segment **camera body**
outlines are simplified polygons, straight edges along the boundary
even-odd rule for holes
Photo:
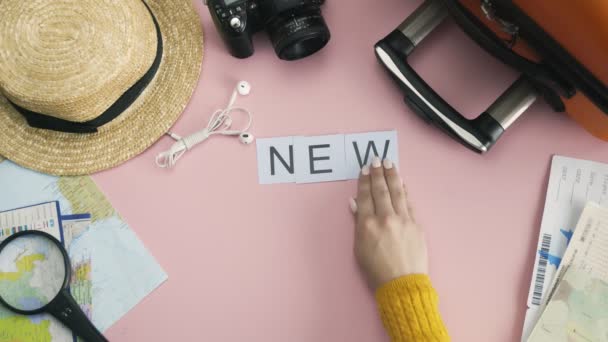
[[[266,30],[280,59],[288,60],[300,59],[316,52],[325,46],[331,37],[320,8],[325,0],[207,0],[206,2],[215,25],[230,53],[237,58],[246,58],[252,55],[254,51],[252,36],[259,31]]]

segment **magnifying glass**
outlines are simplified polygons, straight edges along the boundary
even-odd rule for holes
[[[0,243],[0,303],[15,313],[29,315],[48,313],[52,315],[73,331],[77,335],[88,342],[107,341],[87,317],[71,295],[68,288],[71,277],[71,267],[68,254],[59,241],[49,234],[39,231],[31,230],[17,233],[12,235]]]

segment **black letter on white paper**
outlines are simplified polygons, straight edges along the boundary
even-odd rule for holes
[[[289,157],[290,161],[288,165],[284,158],[281,156],[274,146],[270,146],[270,155],[271,171],[271,175],[274,176],[275,174],[275,156],[278,158],[281,163],[289,173],[290,174],[294,174],[294,160],[293,145],[289,145]]]
[[[362,167],[368,163],[369,156],[370,150],[373,150],[374,155],[378,157],[379,157],[379,155],[374,141],[369,141],[366,150],[365,154],[365,158],[363,161],[356,141],[352,141],[360,167]],[[385,143],[382,159],[386,159],[387,154],[390,143],[390,140],[386,140]]]
[[[330,158],[329,156],[321,157],[314,157],[314,150],[317,149],[325,148],[329,148],[332,146],[328,144],[323,144],[325,145],[313,145],[309,146],[310,171],[311,174],[317,174],[332,173],[333,171],[332,169],[318,170],[315,169],[314,162],[317,161],[325,160],[329,160]]]

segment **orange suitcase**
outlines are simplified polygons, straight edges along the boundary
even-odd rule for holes
[[[518,119],[537,98],[542,98],[557,112],[565,112],[597,138],[608,141],[608,26],[608,1],[535,0],[427,0],[397,28],[375,46],[375,52],[379,61],[404,92],[406,101],[414,111],[426,120],[434,123],[466,146],[480,153],[487,152],[513,122]],[[448,15],[452,16],[461,28],[474,40],[491,54],[521,72],[521,77],[484,112],[471,121],[459,113],[438,95],[416,72],[407,62],[407,58],[423,39],[441,23]]]

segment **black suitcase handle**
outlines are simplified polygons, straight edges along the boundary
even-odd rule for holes
[[[434,123],[467,147],[479,153],[484,153],[488,151],[510,125],[521,116],[529,106],[533,104],[537,97],[535,90],[523,75],[516,81],[484,112],[474,119],[469,120],[452,107],[427,84],[409,64],[407,60],[409,56],[418,44],[446,18],[448,12],[440,0],[427,0],[395,30],[375,45],[375,53],[380,62],[405,93],[405,101],[415,112],[426,120]]]

